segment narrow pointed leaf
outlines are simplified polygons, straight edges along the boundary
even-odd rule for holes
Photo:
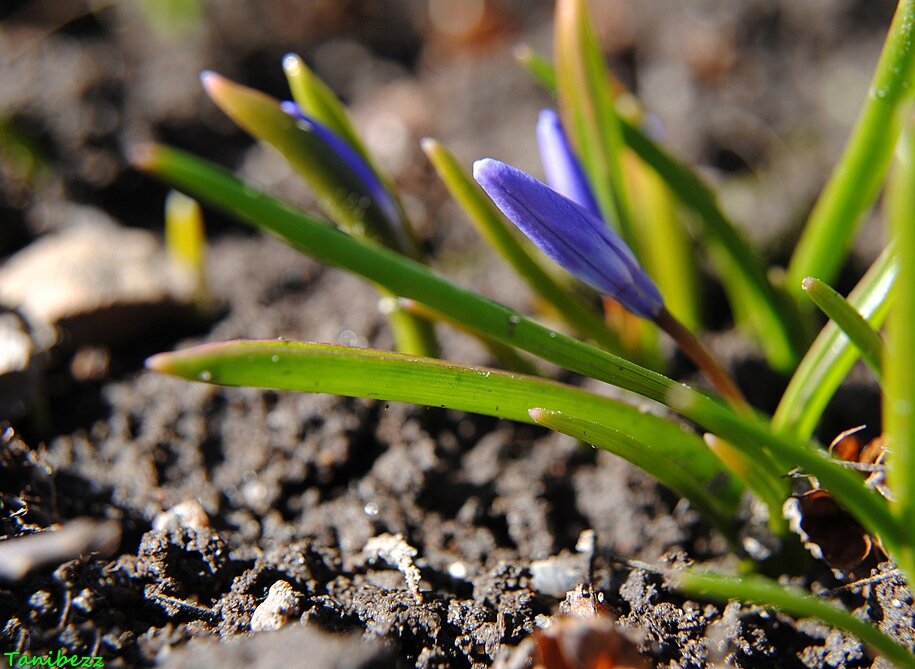
[[[895,244],[899,254],[899,286],[895,303],[890,314],[888,325],[889,350],[886,360],[886,395],[883,409],[885,429],[888,441],[889,480],[894,497],[893,509],[904,531],[904,547],[902,553],[895,556],[910,585],[915,585],[915,414],[915,341],[911,330],[915,321],[915,210],[915,121],[910,117],[900,147],[900,158],[891,185],[889,201],[888,232],[895,237]]]
[[[557,84],[555,71],[551,62],[545,57],[527,44],[519,44],[514,51],[514,56],[522,66],[524,66],[539,83],[543,89],[552,94],[556,93]]]
[[[756,604],[777,610],[796,617],[808,617],[815,618],[855,636],[900,668],[915,668],[915,655],[899,643],[880,632],[877,627],[862,620],[836,605],[798,589],[784,586],[763,576],[733,576],[708,572],[695,569],[690,569],[675,575],[675,588],[692,596],[722,601],[733,600]]]
[[[315,123],[310,123],[283,111],[280,102],[260,92],[230,81],[213,73],[206,73],[201,77],[209,94],[222,110],[251,135],[268,143],[279,151],[314,190],[324,211],[339,225],[357,236],[366,235],[395,248],[406,250],[411,245],[396,219],[396,208],[386,190],[367,164],[341,139]]]
[[[286,54],[282,63],[293,98],[305,113],[329,128],[356,150],[367,163],[371,164],[372,160],[351,122],[342,103],[336,95],[305,63],[297,54]]]
[[[644,249],[644,266],[656,282],[670,312],[692,331],[700,327],[700,293],[696,265],[695,251],[685,227],[679,217],[679,211],[671,190],[659,175],[630,153],[626,158],[627,173],[629,180],[634,212],[642,223],[637,232],[640,239],[640,248]]]
[[[830,400],[859,357],[858,350],[834,322],[829,322],[819,334],[794,373],[774,415],[772,425],[777,432],[794,435],[806,440],[813,433]],[[892,248],[888,248],[881,255],[849,295],[847,302],[875,328],[879,327],[887,315],[892,297],[895,293],[894,284],[898,269],[898,264]]]
[[[619,120],[613,102],[607,70],[583,0],[558,0],[556,5],[555,38],[556,82],[562,116],[588,174],[605,221],[617,230],[631,246],[635,241],[621,164],[623,145]]]
[[[832,493],[839,504],[855,517],[865,528],[880,538],[890,554],[896,554],[901,550],[903,533],[901,526],[891,513],[886,499],[875,490],[867,486],[858,472],[851,470],[831,458],[824,449],[791,436],[773,433],[768,425],[754,417],[732,413],[715,416],[715,433],[742,452],[750,460],[763,447],[782,467],[784,476],[793,471],[801,471],[818,479],[821,486]],[[691,394],[680,394],[676,392],[668,397],[670,407],[686,416],[694,411],[694,403],[702,400]]]
[[[865,102],[842,156],[833,171],[813,210],[788,267],[788,287],[799,293],[802,280],[808,276],[815,276],[828,283],[833,282],[846,259],[851,244],[864,215],[874,202],[884,181],[902,127],[904,113],[913,91],[911,86],[915,69],[915,40],[912,35],[915,24],[915,1],[899,0],[896,11]]]
[[[697,509],[729,537],[733,536],[735,511],[740,507],[740,488],[705,447],[700,438],[665,421],[657,421],[637,438],[617,424],[597,421],[597,417],[579,411],[579,416],[555,410],[536,408],[529,413],[536,423],[594,445],[617,455],[641,468],[661,483],[693,503]]]
[[[177,191],[170,191],[166,198],[165,211],[165,244],[170,256],[194,277],[195,285],[195,302],[200,310],[205,311],[210,308],[212,300],[206,281],[206,241],[202,209],[196,201]]]
[[[454,156],[443,146],[434,140],[426,139],[423,143],[423,149],[451,194],[462,207],[481,235],[515,270],[528,284],[536,294],[555,307],[560,315],[581,334],[594,340],[607,350],[618,352],[621,348],[618,338],[597,315],[568,290],[560,285],[521,244],[499,211],[481,188],[460,165]]]
[[[420,246],[413,227],[390,179],[381,169],[362,141],[351,121],[345,107],[333,91],[295,54],[287,54],[283,60],[283,67],[294,99],[299,108],[308,116],[321,123],[338,136],[364,160],[373,177],[381,183],[391,210],[386,214],[393,221],[397,221],[403,232],[406,253],[421,260]]]
[[[840,328],[859,351],[878,379],[882,379],[883,342],[878,334],[856,310],[845,299],[829,286],[815,278],[809,277],[803,281],[803,289],[815,304]]]
[[[367,349],[308,342],[269,340],[241,340],[202,345],[170,353],[159,354],[147,360],[147,366],[155,371],[220,385],[256,387],[295,391],[314,392],[397,401],[468,411],[533,424],[527,411],[538,402],[554,409],[597,416],[601,420],[620,421],[625,429],[641,430],[642,425],[648,434],[650,425],[663,419],[640,413],[637,409],[577,388],[546,379],[479,367],[468,366],[432,358]]]
[[[528,423],[557,420],[573,431],[579,426],[597,430],[601,443],[617,442],[619,455],[635,459],[635,463],[679,492],[685,491],[723,527],[729,528],[740,494],[717,461],[696,436],[663,419],[624,404],[568,385],[543,379],[402,354],[313,343],[282,341],[235,341],[200,346],[151,358],[146,365],[155,371],[221,385],[248,386],[285,390],[326,393],[412,403],[474,412]],[[535,404],[547,407],[533,416],[528,412]],[[613,431],[596,426],[592,421],[614,426]]]

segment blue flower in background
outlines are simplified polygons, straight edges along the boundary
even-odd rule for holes
[[[552,109],[545,109],[540,112],[536,130],[541,161],[545,171],[547,182],[554,190],[568,198],[598,218],[602,218],[599,206],[587,180],[584,171],[569,142],[562,125],[559,115]]]
[[[297,120],[305,129],[314,133],[353,173],[364,186],[369,196],[381,209],[384,215],[395,229],[400,228],[400,216],[399,211],[391,195],[374,170],[351,145],[331,130],[316,120],[306,115],[296,103],[289,101],[285,101],[280,104],[282,110]]]
[[[654,283],[641,268],[631,250],[605,223],[585,209],[519,169],[488,157],[474,163],[474,177],[503,213],[548,256],[576,277],[600,292],[620,302],[625,308],[639,316],[654,320],[663,308],[663,299]]]

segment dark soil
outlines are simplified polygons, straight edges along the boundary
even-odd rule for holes
[[[107,375],[74,375],[73,358],[88,349],[59,348],[46,375],[47,419],[34,415],[5,430],[0,444],[0,539],[11,539],[84,518],[113,521],[90,530],[84,557],[67,556],[0,583],[1,652],[96,654],[109,666],[463,667],[515,662],[511,652],[557,611],[564,592],[588,582],[647,661],[663,667],[866,667],[874,658],[858,641],[811,620],[799,621],[754,607],[689,601],[666,588],[663,573],[694,560],[736,569],[723,539],[685,503],[622,460],[544,430],[448,411],[353,399],[196,385],[141,370],[145,356],[189,343],[234,338],[293,338],[390,348],[390,339],[371,287],[210,213],[209,282],[223,310],[206,324],[173,320],[107,353]],[[511,62],[510,46],[521,38],[548,49],[550,2],[495,0],[478,28],[458,37],[434,27],[421,2],[264,3],[220,0],[193,36],[183,40],[156,35],[127,2],[94,14],[70,11],[70,3],[12,2],[0,7],[0,116],[34,141],[47,163],[31,177],[3,163],[0,254],[7,255],[68,224],[56,205],[72,201],[101,208],[128,226],[160,228],[163,188],[125,167],[124,148],[144,139],[160,138],[236,168],[291,200],[308,205],[309,195],[274,155],[249,143],[202,96],[196,74],[208,67],[281,97],[281,55],[300,51],[351,104],[356,120],[404,190],[438,270],[485,294],[530,313],[533,306],[523,287],[480,244],[439,186],[416,145],[422,134],[437,135],[465,160],[492,154],[537,172],[532,129],[538,108],[550,103]],[[672,149],[720,182],[724,201],[775,261],[783,260],[862,99],[893,2],[668,2],[593,2],[613,67],[663,120]],[[784,385],[730,326],[720,289],[709,278],[708,321],[718,328],[713,338],[757,406],[771,411]],[[913,597],[887,564],[875,584],[836,590],[835,598],[915,648]],[[836,399],[820,436],[879,418],[878,393],[858,374]],[[371,538],[400,534],[421,576],[418,596],[390,558],[366,548]],[[253,614],[279,580],[295,591],[273,617],[289,623],[279,632],[251,632]],[[475,363],[492,363],[473,341],[440,328],[446,358]],[[791,564],[796,584],[817,589],[842,587],[825,564]],[[850,286],[881,244],[871,226],[842,280]],[[833,103],[840,76],[852,102]],[[593,553],[578,544],[586,530],[594,532]],[[114,542],[94,535],[117,527]],[[690,374],[684,363],[674,361],[674,373]]]

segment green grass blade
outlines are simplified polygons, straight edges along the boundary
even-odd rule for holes
[[[336,95],[305,63],[297,54],[286,54],[282,64],[293,99],[306,114],[322,123],[342,138],[362,156],[368,163],[372,164],[371,157],[354,128],[342,103]]]
[[[879,335],[857,311],[845,299],[829,286],[815,278],[809,277],[803,280],[803,289],[811,299],[844,333],[860,352],[864,360],[873,371],[878,379],[882,379],[883,342]]]
[[[644,253],[643,264],[663,295],[666,308],[690,330],[697,330],[701,325],[699,300],[700,294],[696,259],[692,241],[680,217],[681,211],[673,194],[663,179],[653,170],[629,152],[625,157],[634,213],[640,222],[637,232]]]
[[[772,365],[779,370],[790,369],[799,357],[807,338],[801,317],[791,299],[775,288],[769,280],[764,263],[743,235],[721,209],[714,194],[699,176],[668,153],[640,130],[626,121],[621,121],[623,140],[647,164],[654,169],[680,201],[697,215],[702,227],[702,235],[710,244],[716,266],[721,274],[723,285],[736,312],[745,311]]]
[[[283,60],[283,67],[294,100],[305,113],[325,125],[348,143],[366,162],[385,187],[397,210],[397,214],[409,245],[407,249],[409,255],[421,259],[420,247],[413,227],[390,179],[380,168],[362,141],[351,121],[344,105],[336,95],[305,63],[297,54],[287,54]]]
[[[394,248],[409,252],[410,245],[403,231],[397,228],[365,185],[345,161],[330,150],[322,139],[280,108],[279,101],[260,92],[214,74],[207,74],[205,86],[212,99],[227,115],[248,133],[276,148],[315,191],[322,209],[340,226],[356,236],[367,236]]]
[[[134,164],[201,199],[279,238],[320,261],[343,268],[389,289],[393,293],[415,300],[460,321],[498,341],[516,347],[569,370],[620,387],[665,404],[752,455],[765,446],[781,463],[792,463],[782,471],[768,473],[776,478],[799,463],[838,496],[842,487],[861,484],[858,476],[837,464],[806,442],[773,434],[764,421],[754,416],[740,416],[718,401],[684,385],[614,355],[544,327],[492,301],[450,283],[422,265],[388,249],[351,238],[330,225],[294,209],[240,181],[226,171],[183,152],[161,146],[149,145],[135,150],[132,157]],[[891,547],[898,546],[898,529],[883,500],[875,491],[854,489],[842,501],[844,506]]]
[[[722,211],[714,194],[697,174],[675,158],[626,119],[619,118],[621,136],[626,145],[662,178],[681,203],[696,214],[702,226],[703,235],[715,248],[713,257],[734,311],[746,313],[772,365],[783,372],[791,369],[800,357],[807,342],[807,333],[801,316],[794,301],[773,286],[768,278],[764,263],[742,234]],[[516,52],[516,57],[530,70],[549,93],[556,93],[556,75],[549,61],[528,46]]]
[[[863,216],[875,200],[884,181],[901,129],[907,100],[911,99],[913,72],[915,68],[915,0],[900,0],[874,75],[868,96],[843,153],[813,210],[789,265],[787,276],[789,289],[799,292],[804,277],[815,276],[828,283],[833,283],[846,258],[849,248]]]
[[[620,443],[617,453],[638,459],[635,463],[663,482],[674,481],[673,489],[696,498],[702,510],[708,510],[722,527],[730,527],[739,497],[739,489],[729,481],[725,471],[698,437],[663,419],[610,399],[554,381],[432,359],[374,350],[301,342],[277,341],[237,341],[199,346],[178,352],[157,355],[147,361],[147,366],[155,371],[216,384],[323,393],[405,402],[474,412],[529,423],[535,422],[528,410],[537,404],[574,429],[581,417],[615,427],[611,432],[598,427],[600,440]],[[713,493],[705,488],[718,486]]]
[[[610,81],[584,0],[558,0],[556,4],[555,37],[556,80],[560,109],[564,124],[578,152],[605,221],[617,230],[638,256],[637,240],[628,201],[622,166],[623,143],[620,131],[620,123],[609,86]]]
[[[536,51],[528,44],[519,44],[514,51],[514,56],[519,63],[528,70],[531,75],[538,81],[542,88],[551,94],[555,94],[557,85],[555,71],[551,62],[541,54]]]
[[[804,439],[809,438],[832,397],[858,358],[858,351],[834,322],[829,322],[819,334],[795,372],[781,400],[773,418],[772,426],[779,433],[791,434]],[[898,265],[893,251],[889,248],[884,251],[849,295],[848,301],[852,308],[863,316],[872,327],[878,328],[886,317],[893,294]]]
[[[542,378],[459,364],[432,358],[376,350],[307,342],[272,340],[241,340],[202,345],[175,352],[159,354],[149,359],[146,366],[155,371],[220,385],[257,387],[292,391],[313,392],[405,402],[472,412],[533,424],[528,412],[537,403],[559,410],[594,415],[601,420],[622,421],[623,429],[638,430],[640,425],[663,420],[656,417],[647,420],[637,409],[577,388]]]
[[[204,222],[201,208],[196,201],[177,191],[170,191],[166,197],[165,210],[165,245],[170,257],[193,276],[195,286],[194,300],[198,309],[205,314],[212,306],[212,298],[206,282],[206,242]]]
[[[594,340],[607,350],[618,352],[622,349],[619,339],[606,325],[604,321],[549,275],[521,243],[511,227],[489,197],[460,165],[455,157],[443,146],[435,140],[427,138],[422,143],[423,149],[451,194],[460,205],[483,237],[515,270],[528,284],[535,293],[554,307],[578,333]]]
[[[541,372],[533,361],[523,355],[514,347],[494,339],[454,318],[417,301],[405,298],[399,298],[400,305],[407,311],[430,322],[444,323],[458,331],[475,338],[486,348],[503,369],[531,376],[542,376]]]
[[[335,222],[355,236],[365,236],[414,256],[418,249],[402,216],[397,220],[388,214],[357,173],[311,129],[302,124],[281,109],[278,101],[264,94],[211,73],[206,76],[206,89],[223,111],[250,134],[276,148],[315,191],[322,207]],[[387,315],[399,350],[433,355],[438,351],[432,325],[400,310],[396,310]],[[389,192],[380,195],[390,196]]]
[[[734,600],[762,605],[796,617],[808,617],[815,618],[855,636],[900,668],[915,669],[915,656],[906,648],[891,638],[881,633],[877,627],[861,620],[838,606],[798,589],[785,586],[761,576],[732,576],[691,569],[674,576],[674,584],[677,589],[692,596],[712,599],[721,601]]]
[[[735,510],[740,507],[740,487],[733,478],[723,475],[725,470],[696,434],[687,432],[666,421],[656,421],[637,437],[615,423],[597,422],[597,416],[582,417],[554,410],[538,408],[531,410],[530,415],[536,423],[594,445],[617,455],[636,465],[679,495],[690,500],[703,515],[711,521],[729,537],[733,538]]]
[[[886,395],[883,410],[885,428],[888,440],[889,479],[894,496],[893,509],[904,531],[904,545],[901,553],[895,556],[900,567],[908,578],[910,584],[915,583],[915,416],[915,346],[911,330],[915,322],[915,122],[910,117],[900,148],[900,161],[891,184],[889,201],[888,232],[895,237],[895,244],[899,254],[899,290],[889,318],[888,329],[889,348],[886,363]]]
[[[833,493],[839,503],[873,534],[878,536],[892,556],[901,551],[903,530],[890,510],[886,499],[875,490],[866,486],[860,474],[833,460],[824,449],[790,435],[774,433],[770,426],[754,416],[744,416],[731,412],[708,416],[707,421],[715,424],[706,426],[751,459],[763,447],[783,467],[783,475],[796,469],[816,477],[823,488]],[[700,394],[674,392],[668,399],[670,407],[687,416],[696,411],[695,403],[706,400]]]

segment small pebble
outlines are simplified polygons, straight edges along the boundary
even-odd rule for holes
[[[398,533],[393,535],[386,533],[369,539],[364,548],[364,552],[370,560],[375,559],[380,559],[396,567],[404,576],[408,588],[417,603],[422,603],[423,599],[419,589],[421,578],[420,570],[414,564],[413,559],[417,554],[416,549],[406,543],[402,535]]]
[[[161,326],[163,320],[176,315],[193,302],[195,286],[194,278],[169,259],[156,237],[147,231],[125,228],[115,223],[102,212],[90,209],[84,220],[57,233],[44,236],[9,258],[0,269],[0,302],[16,308],[30,321],[46,323],[66,330],[72,344],[103,344],[121,341],[147,328]]]
[[[561,599],[578,585],[588,580],[590,564],[590,555],[579,553],[571,555],[565,554],[531,562],[532,586],[538,593]]]
[[[253,632],[272,631],[280,629],[298,613],[298,605],[299,595],[288,582],[281,580],[272,585],[265,600],[256,608],[252,616],[250,627]]]
[[[180,503],[157,515],[152,522],[153,530],[161,530],[172,531],[184,528],[199,530],[212,528],[207,513],[196,500],[189,500]]]
[[[43,373],[47,362],[47,351],[53,343],[55,336],[52,329],[46,326],[38,328],[27,322],[15,311],[0,307],[0,416],[8,420],[15,420],[25,415],[30,405],[41,393]]]

